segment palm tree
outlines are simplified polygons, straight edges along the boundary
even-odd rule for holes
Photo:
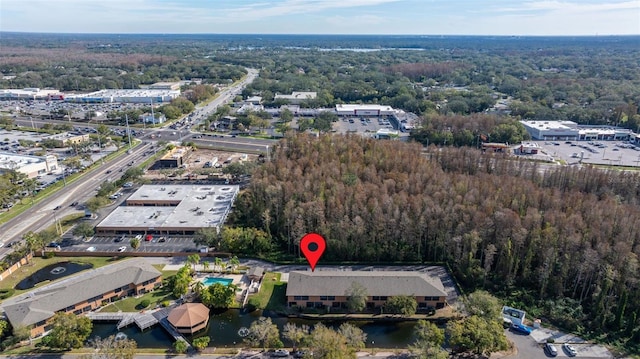
[[[215,271],[216,266],[221,274],[222,272],[222,266],[223,262],[221,258],[217,257],[215,257],[214,260],[214,273]]]
[[[197,254],[192,254],[187,257],[187,263],[188,263],[192,264],[193,268],[193,271],[196,272],[196,266],[200,261],[201,257]]]
[[[25,240],[26,247],[29,253],[32,255],[34,250],[39,248],[44,247],[44,241],[42,237],[37,233],[30,231],[23,235],[23,239]]]
[[[237,256],[233,256],[230,260],[229,262],[232,267],[232,270],[236,270],[240,263],[240,262]]]
[[[202,291],[203,291],[205,287],[202,281],[198,281],[194,284],[193,288],[194,292],[199,296]]]
[[[205,272],[208,272],[209,268],[209,263],[210,265],[209,261],[204,261],[202,262],[203,266]]]

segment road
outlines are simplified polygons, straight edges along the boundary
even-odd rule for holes
[[[120,169],[124,169],[131,165],[138,165],[148,157],[144,153],[153,149],[157,140],[178,141],[191,139],[193,134],[186,129],[176,130],[165,128],[157,129],[144,129],[142,135],[137,137],[144,142],[132,150],[130,154],[124,154],[85,173],[79,180],[66,186],[54,194],[35,205],[20,215],[7,222],[0,227],[0,243],[6,243],[20,240],[23,234],[29,231],[38,231],[47,227],[56,220],[77,211],[68,205],[76,201],[83,202],[94,196],[94,190],[106,180],[114,181],[121,176]],[[193,112],[195,117],[193,121],[197,123],[203,120],[220,106],[229,102],[258,76],[259,71],[255,69],[248,69],[248,74],[243,80],[221,91],[216,98],[205,105],[198,108]],[[219,146],[236,150],[257,152],[266,150],[267,146],[272,143],[267,140],[236,138],[220,138],[212,141],[204,140],[201,143],[211,146]],[[23,117],[15,119],[17,123],[26,126],[42,125],[46,123],[66,123],[79,127],[95,127],[97,124],[77,123],[66,121],[57,121],[37,120]],[[4,256],[10,250],[4,246],[0,248],[0,257]],[[124,126],[111,126],[109,127],[124,129]],[[59,210],[53,211],[57,206],[61,206]]]
[[[128,168],[130,164],[137,165],[146,159],[145,152],[151,149],[151,145],[146,142],[132,150],[130,154],[124,154],[113,160],[100,165],[86,173],[78,180],[67,185],[47,198],[39,202],[18,216],[10,220],[1,226],[0,241],[4,243],[19,240],[26,231],[39,231],[49,226],[56,219],[60,219],[79,210],[69,206],[73,201],[84,202],[95,194],[95,190],[106,180],[114,181],[122,175],[118,170]],[[3,247],[0,251],[0,256],[7,252],[7,248]],[[60,206],[58,210],[53,209]]]

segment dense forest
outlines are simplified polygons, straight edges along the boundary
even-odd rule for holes
[[[518,305],[563,327],[583,333],[608,333],[611,338],[640,344],[640,273],[638,265],[640,250],[640,212],[638,200],[640,193],[640,174],[575,167],[540,168],[538,164],[464,148],[432,148],[428,152],[421,145],[328,135],[317,138],[300,135],[285,138],[274,152],[273,159],[255,172],[250,187],[237,201],[235,223],[264,230],[272,235],[274,244],[292,255],[299,255],[298,241],[306,232],[317,231],[326,237],[327,249],[323,260],[330,262],[355,261],[378,262],[447,262],[464,288],[484,287],[501,294],[507,302]]]
[[[338,103],[376,103],[389,105],[421,115],[427,126],[434,117],[493,112],[519,119],[546,120],[570,120],[582,124],[617,125],[636,130],[640,124],[638,112],[640,93],[640,50],[638,38],[633,36],[592,37],[374,36],[216,35],[84,35],[2,33],[3,54],[0,58],[0,73],[11,78],[0,82],[0,88],[44,87],[84,91],[106,88],[132,88],[162,80],[202,79],[207,83],[216,84],[236,80],[246,73],[245,67],[260,68],[260,77],[245,89],[242,96],[261,95],[268,107],[283,104],[273,99],[275,94],[296,91],[316,91],[319,97],[301,105],[311,107],[330,107]]]

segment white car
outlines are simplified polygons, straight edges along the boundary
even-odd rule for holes
[[[135,239],[140,240],[142,239],[142,235],[140,234],[139,234],[135,236]]]
[[[290,352],[284,349],[278,349],[274,351],[271,356],[276,357],[288,357]]]
[[[89,247],[85,250],[91,252],[92,252],[96,251],[96,247],[92,246],[90,247]]]
[[[567,343],[563,343],[562,347],[567,354],[568,356],[573,357],[577,355],[577,350],[571,345]]]
[[[119,253],[120,252],[122,252],[126,251],[127,247],[126,246],[122,246],[118,248]]]

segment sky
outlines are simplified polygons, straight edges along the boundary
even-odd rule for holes
[[[640,0],[394,0],[0,0],[0,31],[82,33],[130,33],[187,34],[191,33],[236,34],[397,34],[420,35],[640,35]]]

